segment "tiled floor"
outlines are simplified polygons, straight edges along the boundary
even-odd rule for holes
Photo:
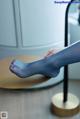
[[[56,116],[51,114],[50,109],[51,98],[55,93],[63,91],[62,90],[63,84],[61,83],[54,87],[47,89],[33,91],[21,90],[6,90],[0,89],[0,111],[8,111],[8,114],[9,118],[7,119],[80,119],[80,113],[75,116],[68,118],[64,118],[56,117]],[[76,94],[79,98],[80,100],[80,81],[71,81],[73,80],[70,81],[69,92]]]

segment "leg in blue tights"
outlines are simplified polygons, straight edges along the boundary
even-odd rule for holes
[[[11,65],[10,66],[10,70],[15,74],[18,76],[23,78],[31,76],[35,74],[41,74],[49,77],[53,77],[57,76],[60,70],[60,68],[68,64],[77,63],[75,62],[80,62],[80,42],[76,42],[76,43],[66,48],[55,54],[50,56],[34,62],[29,63],[25,63],[18,60],[16,60],[12,61]]]

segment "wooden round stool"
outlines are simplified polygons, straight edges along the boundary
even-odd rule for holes
[[[40,57],[36,56],[26,56],[23,55],[19,56],[13,56],[6,58],[0,60],[0,88],[15,89],[28,89],[43,88],[49,86],[51,86],[63,80],[62,79],[60,76],[59,76],[55,78],[48,78],[44,76],[40,75],[36,75],[26,78],[21,78],[15,75],[11,72],[10,72],[9,68],[10,64],[12,61],[12,60],[16,59],[21,60],[25,62],[30,62],[40,59]]]

